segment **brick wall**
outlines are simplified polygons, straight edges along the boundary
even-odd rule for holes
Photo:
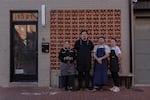
[[[79,34],[81,30],[88,30],[90,40],[91,39],[96,45],[99,36],[105,36],[106,38],[106,43],[108,44],[110,43],[110,39],[111,37],[115,37],[118,41],[118,45],[121,46],[121,10],[119,9],[98,9],[94,10],[51,10],[50,13],[50,55],[51,69],[54,70],[58,70],[59,68],[59,66],[58,53],[63,46],[63,43],[66,39],[71,41],[71,45],[73,46],[76,40],[79,39]]]

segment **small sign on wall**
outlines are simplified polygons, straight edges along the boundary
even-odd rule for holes
[[[15,69],[15,74],[24,74],[24,69]]]
[[[45,42],[43,43],[42,44],[42,52],[45,53],[49,53],[49,43]]]

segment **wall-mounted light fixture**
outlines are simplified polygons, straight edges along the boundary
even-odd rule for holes
[[[135,3],[139,1],[137,0],[131,0]]]
[[[41,6],[41,22],[42,26],[45,26],[46,22],[46,14],[45,16],[46,12],[46,6],[47,5],[43,4]]]

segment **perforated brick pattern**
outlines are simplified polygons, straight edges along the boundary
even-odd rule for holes
[[[89,36],[89,38],[94,42],[92,43],[97,44],[98,37],[101,36],[105,36],[106,38],[106,43],[108,44],[110,43],[110,39],[111,37],[115,37],[118,41],[118,44],[120,47],[121,43],[121,10],[119,9],[100,9],[98,10],[51,10],[50,13],[50,55],[51,69],[59,69],[59,64],[58,53],[63,46],[63,42],[66,40],[70,40],[71,41],[71,45],[73,46],[76,40],[79,39],[79,34],[81,30],[88,30]]]

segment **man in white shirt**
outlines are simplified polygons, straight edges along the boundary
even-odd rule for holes
[[[99,37],[99,41],[98,45],[95,46],[93,51],[94,53],[94,60],[95,58],[94,67],[94,83],[93,81],[94,89],[93,88],[94,92],[96,90],[102,90],[102,87],[107,84],[108,74],[107,76],[108,63],[107,59],[109,56],[110,51],[109,47],[105,44],[105,37]]]

